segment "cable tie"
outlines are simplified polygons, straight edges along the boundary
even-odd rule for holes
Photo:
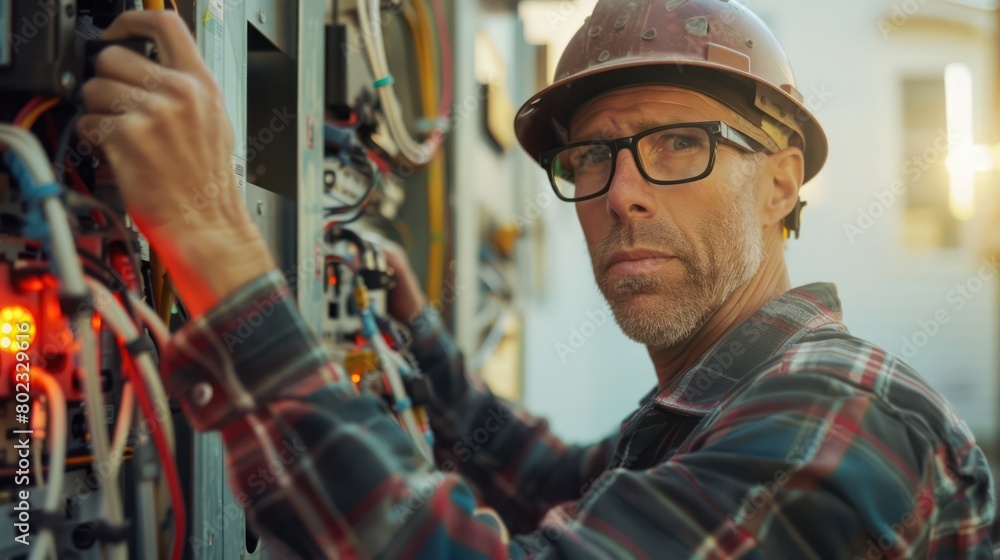
[[[450,119],[442,116],[435,118],[420,118],[415,121],[415,130],[420,133],[428,133],[436,131],[439,131],[444,134],[448,133],[450,130]]]
[[[34,509],[29,510],[32,526],[36,525],[43,529],[54,529],[59,527],[67,522],[66,516],[62,513],[58,512],[50,512],[44,509]]]
[[[404,397],[393,405],[393,409],[397,412],[402,412],[412,407],[412,400],[408,397]]]
[[[105,520],[89,521],[82,525],[89,526],[90,535],[96,540],[105,543],[119,543],[127,539],[130,524],[127,520],[120,525],[112,525]]]
[[[155,347],[147,331],[135,338],[124,345],[127,352],[133,356],[138,356],[144,353],[153,351]]]
[[[22,228],[22,233],[24,237],[31,240],[42,241],[48,240],[50,236],[50,231],[48,225],[43,216],[38,204],[32,203],[27,205],[25,210]]]
[[[24,162],[13,150],[8,150],[4,155],[4,160],[9,170],[19,185],[19,190],[24,209],[24,223],[22,229],[24,236],[29,239],[46,242],[50,236],[50,230],[41,210],[39,203],[46,198],[59,195],[63,192],[61,186],[57,183],[36,184],[34,178]]]
[[[394,78],[392,74],[387,74],[385,77],[378,79],[373,82],[373,88],[377,89],[388,86],[394,85]]]
[[[62,192],[62,187],[57,183],[53,182],[39,185],[34,185],[30,188],[23,190],[21,194],[23,200],[26,202],[34,203],[50,197],[59,196]]]

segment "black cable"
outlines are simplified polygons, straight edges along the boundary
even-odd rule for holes
[[[138,328],[141,328],[144,324],[137,310],[135,310],[126,294],[130,289],[129,285],[125,282],[121,275],[102,259],[96,255],[85,249],[77,248],[78,254],[91,264],[84,263],[85,271],[91,276],[101,281],[114,293],[123,295],[122,299],[124,307]]]
[[[367,250],[364,240],[356,233],[348,229],[344,229],[335,225],[333,226],[328,226],[326,232],[326,237],[328,242],[343,240],[347,241],[353,244],[358,251],[358,259],[360,263],[364,264]]]
[[[98,256],[86,249],[77,247],[77,251],[83,258],[100,271],[100,280],[104,281],[108,288],[114,292],[121,292],[128,287],[123,278],[106,262]]]
[[[59,137],[59,142],[55,152],[55,156],[53,159],[54,166],[57,171],[56,181],[60,184],[64,184],[66,163],[65,160],[69,145],[77,123],[84,113],[82,109],[78,109],[64,127]]]
[[[78,204],[89,209],[95,209],[105,216],[117,231],[125,247],[130,265],[136,278],[140,277],[139,273],[140,269],[140,260],[137,255],[132,241],[133,235],[131,234],[117,214],[111,207],[96,198],[72,191],[66,191],[66,202],[72,206]]]
[[[23,236],[23,227],[16,227],[4,226],[0,225],[0,236],[18,237],[19,238]]]
[[[146,265],[142,267],[142,279],[144,287],[144,292],[143,297],[154,312],[159,316],[159,310],[156,302],[153,301],[153,292],[152,271],[150,266]]]
[[[356,211],[358,213],[347,220],[341,221],[337,221],[337,223],[349,223],[357,220],[367,207],[371,201],[378,187],[381,183],[381,172],[375,163],[368,159],[367,161],[371,175],[371,179],[362,198],[358,203],[334,208],[334,207],[325,208],[324,217],[327,218]]]
[[[376,191],[374,182],[367,190],[362,200],[358,203],[354,205],[338,207],[336,208],[330,207],[325,210],[325,217],[337,216],[357,211],[358,215],[364,212],[374,196],[375,190]],[[352,220],[357,218],[352,218]]]
[[[358,220],[364,215],[364,211],[362,210],[355,213],[352,217],[345,219],[341,219],[333,220],[328,224],[331,225],[338,226],[352,223]],[[332,216],[328,214],[323,217],[329,218]]]

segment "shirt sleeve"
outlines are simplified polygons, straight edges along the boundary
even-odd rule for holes
[[[178,400],[194,429],[220,431],[227,452],[228,472],[236,500],[246,509],[249,519],[277,553],[305,558],[366,557],[407,558],[423,554],[437,557],[437,550],[467,550],[483,557],[507,557],[502,527],[476,512],[472,491],[457,474],[446,474],[425,462],[379,398],[358,394],[341,370],[329,361],[325,351],[303,321],[282,275],[274,270],[247,285],[175,334],[164,354],[162,366],[165,388]]]
[[[966,455],[952,455],[919,427],[924,419],[908,418],[872,394],[817,371],[789,372],[784,362],[731,397],[714,415],[707,417],[702,430],[668,461],[646,471],[613,470],[603,474],[586,496],[562,511],[552,511],[538,532],[515,539],[525,551],[547,557],[570,558],[992,558],[990,535],[995,506],[989,469],[978,447]]]
[[[408,326],[412,335],[411,350],[421,369],[431,382],[434,396],[428,411],[435,438],[435,453],[438,465],[445,471],[459,473],[475,488],[478,497],[497,512],[511,531],[521,533],[535,530],[544,514],[554,506],[577,499],[583,494],[588,482],[605,470],[612,460],[618,436],[617,432],[592,445],[567,445],[552,434],[545,420],[531,415],[515,404],[495,396],[481,380],[466,373],[464,360],[436,312],[428,307],[410,321]]]

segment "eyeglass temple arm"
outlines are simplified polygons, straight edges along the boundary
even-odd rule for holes
[[[721,128],[720,132],[722,137],[753,153],[759,152],[763,152],[767,153],[767,149],[754,139],[731,127],[721,122]],[[798,198],[793,209],[784,219],[784,226],[788,231],[790,236],[794,233],[796,239],[799,238],[801,223],[801,212],[808,203]]]
[[[720,133],[723,138],[739,146],[752,153],[762,152],[769,153],[766,147],[751,137],[731,127],[724,122],[720,122]]]

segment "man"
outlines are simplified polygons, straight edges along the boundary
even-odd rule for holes
[[[575,203],[593,261],[595,278],[625,333],[648,347],[659,383],[616,436],[591,446],[566,446],[548,433],[545,423],[513,410],[464,374],[462,359],[426,302],[404,258],[392,257],[401,277],[389,307],[414,330],[414,354],[433,383],[437,466],[426,465],[376,397],[357,395],[299,319],[292,297],[235,195],[228,164],[232,144],[216,89],[181,21],[167,14],[126,14],[112,25],[108,37],[152,36],[159,46],[163,68],[123,49],[108,48],[98,59],[98,77],[83,88],[89,115],[80,120],[80,133],[98,129],[103,119],[121,118],[101,141],[131,212],[166,262],[193,317],[164,353],[164,380],[197,430],[220,430],[227,446],[232,487],[271,546],[304,557],[445,557],[782,558],[989,557],[995,512],[991,476],[983,455],[956,412],[909,368],[880,349],[847,333],[833,285],[817,284],[792,290],[783,257],[784,229],[798,230],[799,190],[823,165],[827,149],[821,128],[796,95],[791,71],[777,42],[759,20],[732,0],[602,0],[562,57],[554,85],[535,96],[519,112],[516,128],[523,145],[542,164],[561,199]],[[194,224],[183,224],[179,210],[195,186],[221,178],[227,184]],[[113,115],[113,101],[151,73],[161,75],[163,85],[124,117]],[[284,468],[276,451],[293,439],[309,450]],[[258,324],[264,324],[232,345],[221,342],[243,322]],[[263,489],[254,474],[268,465],[277,477]],[[475,508],[477,499],[499,514],[498,520]]]

